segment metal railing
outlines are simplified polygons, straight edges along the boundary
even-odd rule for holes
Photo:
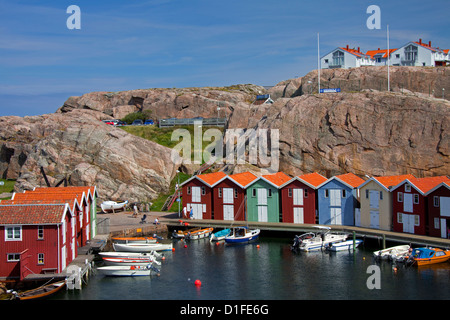
[[[164,127],[183,126],[190,125],[194,125],[194,121],[199,122],[204,126],[219,126],[223,127],[225,126],[227,122],[227,118],[202,118],[198,117],[200,118],[188,118],[180,119],[176,118],[164,119],[159,119],[159,126],[160,128]]]

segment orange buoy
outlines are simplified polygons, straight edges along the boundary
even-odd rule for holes
[[[184,248],[187,248],[187,245],[184,245]]]
[[[172,248],[173,253],[175,250],[175,248]]]
[[[201,281],[197,279],[198,280],[195,280],[194,284],[196,285],[194,286],[200,287],[201,285]]]

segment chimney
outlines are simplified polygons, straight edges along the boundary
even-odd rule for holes
[[[419,39],[419,44],[422,44],[422,39]]]
[[[380,49],[381,48],[378,48],[378,52]]]
[[[429,41],[429,45],[431,48],[431,41]]]
[[[358,54],[360,51],[360,47],[358,47]]]

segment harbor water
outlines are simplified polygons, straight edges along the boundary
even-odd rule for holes
[[[450,262],[424,267],[407,267],[402,264],[395,265],[387,261],[378,262],[373,259],[372,252],[380,248],[376,244],[365,242],[353,252],[346,251],[338,252],[319,251],[315,252],[291,252],[291,239],[260,237],[259,241],[243,245],[229,245],[222,242],[217,244],[206,239],[188,241],[174,240],[174,252],[164,252],[165,259],[161,261],[160,274],[148,277],[107,277],[95,272],[95,267],[86,285],[80,290],[65,290],[52,297],[59,300],[324,300],[416,300],[450,300]],[[201,286],[195,286],[195,280],[201,280]]]

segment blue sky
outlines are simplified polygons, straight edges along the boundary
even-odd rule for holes
[[[389,24],[391,48],[420,38],[442,48],[450,48],[448,9],[448,0],[436,0],[430,5],[418,0],[370,0],[283,0],[229,0],[225,1],[209,0],[156,0],[66,1],[0,0],[0,115],[36,115],[55,112],[68,97],[94,91],[117,91],[148,88],[219,86],[247,83],[270,86],[284,80],[304,75],[317,67],[317,33],[320,32],[320,54],[325,54],[338,46],[360,47],[364,51],[381,47],[386,49],[386,25]],[[370,30],[366,27],[367,7],[374,4],[381,8],[381,30]],[[69,30],[65,24],[70,15],[65,11],[72,4],[81,8],[81,30]]]

